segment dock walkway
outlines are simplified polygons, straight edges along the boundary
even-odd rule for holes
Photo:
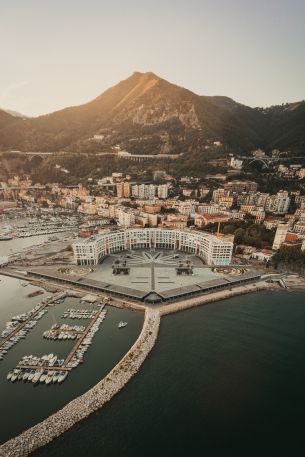
[[[102,407],[116,394],[123,388],[126,384],[138,371],[149,353],[154,346],[158,333],[160,321],[160,315],[157,309],[146,309],[144,322],[142,330],[138,338],[134,344],[117,365],[102,380],[86,393],[73,400],[60,410],[41,422],[0,446],[0,457],[26,457],[32,452],[47,444],[71,428],[78,422],[84,419]]]
[[[100,316],[103,311],[104,310],[100,310],[93,318],[89,324],[84,331],[81,337],[77,340],[76,344],[75,344],[65,360],[63,367],[66,367],[67,365],[71,360],[73,358],[79,347],[82,343],[86,337],[88,333],[91,328],[95,323]]]
[[[33,313],[29,318],[22,322],[16,327],[14,331],[9,334],[8,336],[1,340],[0,344],[0,348],[9,340],[13,337],[20,331],[25,327],[25,325],[35,318],[39,313],[47,307],[52,300],[50,299],[40,306],[38,310]]]

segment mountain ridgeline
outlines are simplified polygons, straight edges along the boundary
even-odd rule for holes
[[[116,145],[131,152],[144,154],[192,152],[204,151],[207,140],[218,140],[240,153],[259,147],[269,150],[273,148],[286,149],[304,155],[305,137],[305,102],[277,106],[265,109],[247,107],[227,97],[215,96],[200,96],[188,90],[170,83],[152,73],[136,73],[107,90],[95,99],[83,105],[68,108],[49,114],[34,118],[20,119],[0,109],[0,151],[15,149],[25,151],[68,151],[85,152],[107,150]],[[99,142],[92,141],[92,136],[99,134]]]

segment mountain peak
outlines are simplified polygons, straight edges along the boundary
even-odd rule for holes
[[[138,83],[145,84],[153,82],[154,84],[160,81],[162,81],[162,78],[161,78],[152,72],[143,72],[135,71],[126,81],[130,80],[135,81],[136,81],[137,85]]]
[[[159,77],[155,73],[135,71],[127,78],[105,91],[95,99],[83,105],[64,109],[51,114],[21,121],[0,109],[0,149],[48,150],[61,150],[65,148],[75,148],[80,151],[108,149],[117,145],[133,153],[178,153],[186,151],[193,152],[205,151],[206,141],[214,138],[231,147],[247,150],[259,147],[284,148],[304,144],[304,119],[305,103],[301,102],[267,110],[263,112],[242,105],[227,97],[221,96],[201,96]],[[97,144],[90,139],[98,132],[105,132],[105,140]]]
[[[132,101],[139,98],[161,81],[163,80],[151,72],[147,72],[143,73],[135,71],[131,76],[107,90],[90,103],[97,104],[102,103],[111,113],[124,106],[125,106]]]
[[[149,72],[144,72],[134,71],[132,75],[133,76],[144,77],[142,76],[149,77],[160,79],[161,79],[161,78],[157,76],[157,75],[152,72],[148,71]]]

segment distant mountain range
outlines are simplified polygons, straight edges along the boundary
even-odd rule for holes
[[[242,152],[259,147],[269,150],[275,148],[283,150],[290,149],[305,156],[305,101],[266,108],[251,108],[236,102],[228,97],[216,96],[201,96],[179,86],[172,84],[150,72],[146,73],[135,72],[130,77],[107,90],[95,99],[83,105],[68,108],[49,114],[33,118],[23,119],[0,109],[0,150],[8,150],[12,149],[38,151],[49,151],[66,150],[77,151],[106,150],[116,145],[131,152],[152,153],[175,153],[204,150],[207,140],[219,140],[230,148]],[[95,135],[99,135],[98,142],[91,139]]]
[[[16,111],[8,109],[5,109],[0,107],[0,110],[4,111],[9,114],[13,116],[14,117],[20,118],[19,117],[24,119],[29,117],[25,115]]]

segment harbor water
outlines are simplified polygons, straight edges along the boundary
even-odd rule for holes
[[[21,253],[32,248],[35,250],[35,246],[45,243],[49,243],[49,238],[55,235],[58,240],[62,240],[66,237],[71,235],[71,232],[67,231],[68,232],[60,232],[55,234],[45,235],[37,235],[25,238],[15,238],[11,240],[5,241],[0,241],[0,256],[9,256],[17,253]],[[52,245],[55,245],[54,241]]]
[[[89,320],[79,319],[62,319],[62,314],[69,308],[94,308],[94,304],[81,304],[78,298],[67,297],[65,301],[51,308],[28,334],[25,339],[18,342],[8,353],[0,363],[0,395],[1,413],[0,444],[40,421],[66,404],[72,399],[85,392],[103,378],[128,350],[137,338],[143,325],[144,313],[118,309],[113,307],[106,307],[107,315],[98,332],[94,337],[92,345],[84,356],[84,363],[71,371],[63,384],[56,384],[47,385],[38,383],[36,386],[31,383],[20,381],[13,383],[6,379],[8,371],[16,366],[23,355],[41,355],[52,353],[61,358],[65,358],[73,347],[74,341],[56,341],[43,339],[42,333],[56,323],[63,323],[73,325],[88,325]],[[49,292],[29,299],[28,294],[39,288],[29,285],[24,287],[25,282],[0,275],[0,332],[4,329],[5,323],[14,315],[23,313],[30,310],[45,297],[50,295]],[[118,324],[120,320],[128,322],[127,327],[118,330]]]
[[[262,293],[237,297],[168,316],[162,319],[160,333],[157,343],[139,372],[117,396],[99,412],[78,425],[50,445],[36,452],[34,457],[95,457],[99,455],[111,457],[157,456],[170,456],[249,457],[304,456],[305,390],[305,302],[303,293],[273,292]]]

